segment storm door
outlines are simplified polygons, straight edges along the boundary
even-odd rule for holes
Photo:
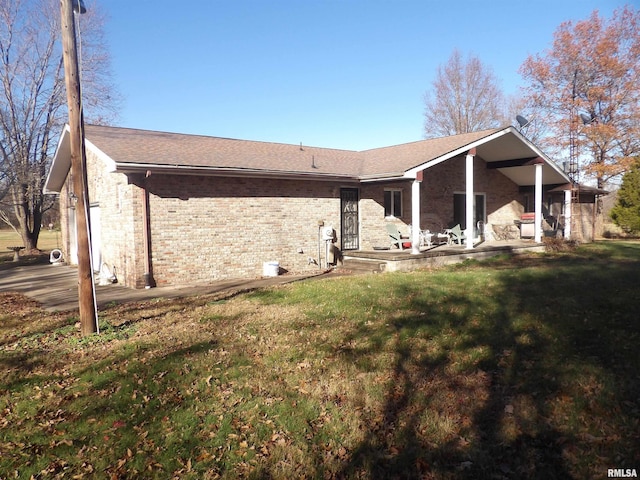
[[[358,211],[359,195],[357,188],[341,188],[341,248],[343,251],[348,250],[357,250],[359,247],[359,215]]]

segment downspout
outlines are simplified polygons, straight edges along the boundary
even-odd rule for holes
[[[150,217],[149,202],[148,183],[148,179],[151,175],[151,171],[147,170],[143,181],[142,192],[143,216],[143,238],[145,271],[144,275],[145,289],[151,288],[154,284],[151,271],[150,236]]]

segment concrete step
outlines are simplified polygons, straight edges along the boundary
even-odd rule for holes
[[[380,273],[384,271],[386,263],[382,262],[356,259],[344,259],[343,263],[336,267],[335,271],[341,273],[359,274]]]

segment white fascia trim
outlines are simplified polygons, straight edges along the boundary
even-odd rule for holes
[[[417,172],[430,168],[449,159],[464,153],[473,148],[505,135],[513,130],[513,127],[508,127],[495,133],[458,148],[448,153],[417,166],[405,172],[405,178],[416,178]]]
[[[60,164],[61,161],[59,156],[60,152],[64,145],[64,142],[70,133],[70,127],[66,123],[58,139],[58,143],[51,162],[49,166],[49,170],[43,187],[43,194],[58,194],[60,189],[56,190],[57,186],[52,189],[49,188],[52,182],[56,181],[56,185],[59,181],[60,171],[65,171],[65,165]],[[66,172],[68,173],[70,166],[70,155],[67,162]]]

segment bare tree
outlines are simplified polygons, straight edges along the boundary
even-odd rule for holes
[[[36,249],[43,215],[53,204],[55,199],[42,193],[51,156],[55,149],[57,137],[62,131],[67,115],[61,45],[61,33],[58,0],[0,0],[0,197],[1,221],[8,223],[17,222],[13,226],[20,234],[27,250]],[[86,13],[80,21],[82,25],[83,79],[85,104],[88,118],[93,115],[99,122],[106,122],[115,112],[118,102],[114,100],[114,89],[110,82],[109,57],[104,46],[102,32],[103,20],[98,11]]]
[[[459,50],[454,50],[446,65],[438,67],[437,76],[433,83],[433,91],[425,93],[425,138],[465,133],[498,127],[505,123],[504,106],[504,97],[497,80],[491,69],[485,66],[477,57],[470,56],[465,63]]]
[[[640,12],[629,6],[615,11],[610,19],[602,19],[595,10],[587,20],[563,23],[556,30],[552,47],[542,55],[531,56],[525,61],[520,70],[528,85],[525,92],[528,104],[536,106],[541,112],[549,131],[546,141],[559,157],[568,153],[570,162],[581,161],[583,173],[596,180],[600,188],[610,181],[619,179],[640,152]]]

